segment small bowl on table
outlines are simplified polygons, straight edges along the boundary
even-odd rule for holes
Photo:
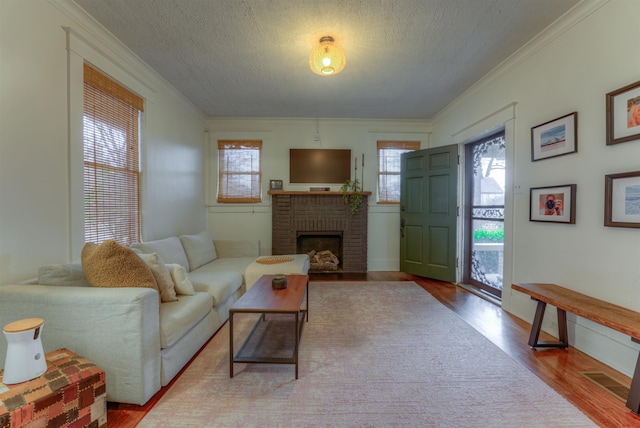
[[[285,289],[287,286],[287,280],[284,274],[274,274],[271,282],[272,286],[272,289],[276,290]]]

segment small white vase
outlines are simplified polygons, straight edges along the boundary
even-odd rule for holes
[[[13,322],[4,327],[3,332],[8,343],[7,352],[2,382],[5,384],[15,384],[27,381],[36,378],[44,373],[47,369],[46,359],[41,341],[41,337],[43,326],[43,320],[39,318],[31,318]]]

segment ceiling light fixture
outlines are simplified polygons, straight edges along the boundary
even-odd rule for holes
[[[325,76],[337,74],[344,69],[346,62],[344,50],[340,45],[336,44],[333,38],[329,36],[325,36],[320,39],[318,46],[313,47],[310,53],[310,67],[313,72],[319,75]]]

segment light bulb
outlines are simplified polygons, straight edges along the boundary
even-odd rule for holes
[[[322,60],[322,64],[326,67],[330,65],[331,65],[331,58],[329,57],[324,57]]]

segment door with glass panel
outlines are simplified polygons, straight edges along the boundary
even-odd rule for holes
[[[479,141],[465,145],[465,233],[463,282],[501,299],[503,285],[504,235],[505,167],[505,145],[504,132],[502,131]]]

